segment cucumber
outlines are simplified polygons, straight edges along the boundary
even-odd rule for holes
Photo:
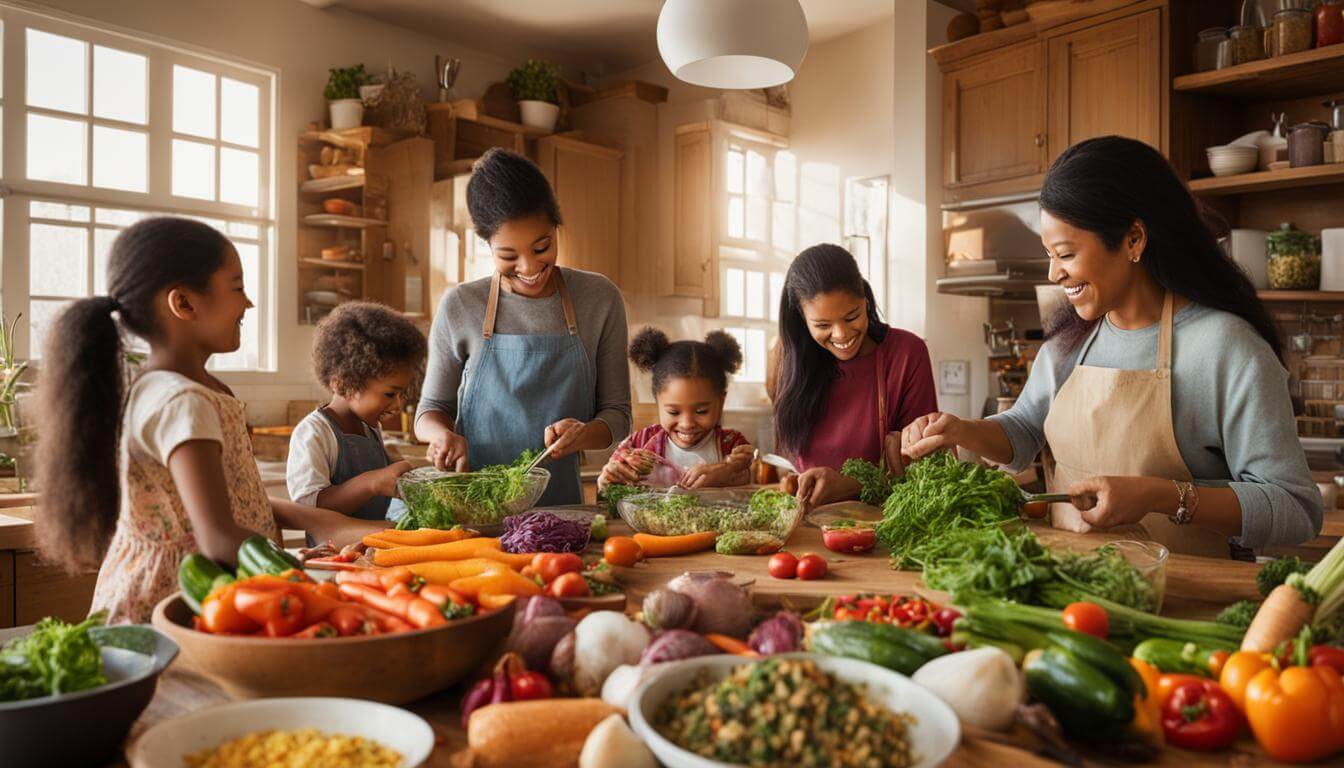
[[[1133,698],[1105,673],[1058,646],[1052,646],[1029,657],[1024,667],[1027,686],[1032,697],[1048,706],[1068,732],[1074,735],[1101,734],[1123,729],[1134,717]]]
[[[1197,675],[1208,678],[1213,677],[1211,658],[1215,650],[1190,642],[1161,638],[1150,638],[1140,643],[1134,648],[1133,657],[1150,664],[1163,673],[1177,673]]]
[[[918,668],[931,659],[947,652],[938,639],[926,636],[937,644],[937,653],[931,653],[929,647],[917,640],[913,641],[902,635],[913,635],[917,633],[894,626],[854,621],[836,623],[814,631],[811,637],[811,650],[828,655],[852,658],[870,662],[907,675],[913,674]]]
[[[238,550],[238,574],[240,578],[250,576],[265,574],[278,575],[292,569],[301,569],[302,566],[298,560],[267,538],[257,535],[246,538]]]
[[[1096,637],[1069,630],[1049,631],[1046,636],[1050,643],[1071,653],[1081,661],[1085,662],[1099,669],[1124,688],[1129,695],[1147,696],[1146,686],[1136,670],[1119,650],[1106,641]]]
[[[210,593],[214,589],[222,583],[227,583],[234,578],[212,560],[199,553],[193,553],[184,558],[179,567],[179,585],[185,602],[198,615],[201,611],[201,604]]]

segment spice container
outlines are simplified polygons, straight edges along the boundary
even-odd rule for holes
[[[1230,39],[1223,39],[1218,44],[1216,58],[1216,69],[1224,69],[1233,66],[1232,44]]]
[[[1316,8],[1316,47],[1324,47],[1344,43],[1344,0],[1326,0]]]
[[[1263,45],[1264,34],[1260,28],[1252,26],[1235,26],[1228,32],[1232,50],[1232,64],[1237,65],[1262,59],[1266,56]]]
[[[1313,35],[1313,13],[1303,8],[1286,8],[1275,13],[1273,18],[1274,36],[1274,55],[1279,56],[1305,51],[1311,48]]]
[[[1218,46],[1221,41],[1228,39],[1228,30],[1223,27],[1213,27],[1199,31],[1194,52],[1194,68],[1196,72],[1204,72],[1213,70],[1217,68],[1217,56]]]
[[[1330,130],[1326,123],[1313,121],[1298,124],[1292,127],[1288,139],[1290,167],[1301,167],[1319,165],[1324,162],[1324,143]]]
[[[1267,269],[1270,288],[1276,290],[1315,290],[1319,288],[1321,265],[1319,243],[1313,235],[1296,229],[1289,223],[1283,223],[1278,231],[1271,232],[1268,236],[1268,264]]]

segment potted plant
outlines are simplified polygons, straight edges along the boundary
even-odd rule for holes
[[[333,68],[329,70],[329,78],[323,95],[329,102],[330,120],[332,129],[339,130],[359,127],[362,123],[363,111],[363,103],[360,98],[360,86],[366,84],[369,78],[362,63],[349,68]]]
[[[558,67],[550,62],[538,60],[529,60],[521,66],[511,71],[506,81],[519,105],[523,125],[549,131],[553,131],[559,114],[558,98],[556,92],[556,79],[558,75]]]

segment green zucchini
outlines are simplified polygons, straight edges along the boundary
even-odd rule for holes
[[[1079,632],[1069,630],[1049,631],[1046,636],[1050,643],[1071,653],[1080,660],[1099,669],[1120,685],[1131,695],[1147,696],[1146,687],[1137,671],[1120,651],[1105,640]]]
[[[1134,718],[1133,698],[1105,673],[1061,647],[1052,646],[1029,657],[1024,666],[1026,683],[1032,697],[1048,706],[1068,732],[1075,736],[1112,733],[1126,727]]]
[[[1164,673],[1176,673],[1191,674],[1206,677],[1213,677],[1211,659],[1214,649],[1197,645],[1196,643],[1162,638],[1150,638],[1140,643],[1134,648],[1133,657],[1152,665]]]
[[[234,578],[214,561],[198,553],[193,553],[184,558],[179,567],[179,584],[184,601],[198,615],[201,611],[201,604],[213,589],[221,584],[231,582]]]
[[[811,637],[811,650],[828,655],[860,659],[909,675],[928,661],[947,652],[939,639],[926,635],[921,635],[936,644],[936,648],[910,636],[922,634],[890,625],[845,620],[814,631]]]
[[[292,569],[301,569],[302,566],[298,560],[267,538],[257,535],[246,538],[238,550],[238,576],[243,577],[265,574],[277,575]]]

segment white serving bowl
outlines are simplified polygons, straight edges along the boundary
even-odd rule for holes
[[[1206,151],[1211,171],[1216,176],[1225,176],[1246,173],[1254,170],[1258,164],[1259,156],[1259,149],[1254,146],[1232,145],[1208,147]]]
[[[298,697],[264,699],[235,702],[201,710],[163,722],[151,728],[138,739],[129,751],[129,762],[133,768],[160,768],[183,765],[184,755],[215,747],[225,742],[259,731],[316,729],[326,734],[365,737],[397,751],[403,756],[405,768],[419,766],[427,760],[434,746],[434,732],[425,720],[403,709],[365,700],[342,698]]]
[[[960,726],[956,715],[941,699],[903,675],[871,663],[853,659],[808,653],[792,653],[767,658],[805,658],[813,660],[819,668],[845,682],[866,684],[869,697],[893,711],[908,713],[915,718],[909,729],[910,742],[915,761],[912,768],[933,768],[943,763],[960,743]],[[740,664],[761,662],[730,655],[712,655],[658,665],[664,669],[641,684],[635,691],[627,715],[633,730],[643,739],[660,763],[668,768],[723,768],[729,764],[705,758],[683,749],[662,737],[652,725],[657,709],[667,698],[680,692],[702,672],[707,672],[712,679],[722,679]]]

